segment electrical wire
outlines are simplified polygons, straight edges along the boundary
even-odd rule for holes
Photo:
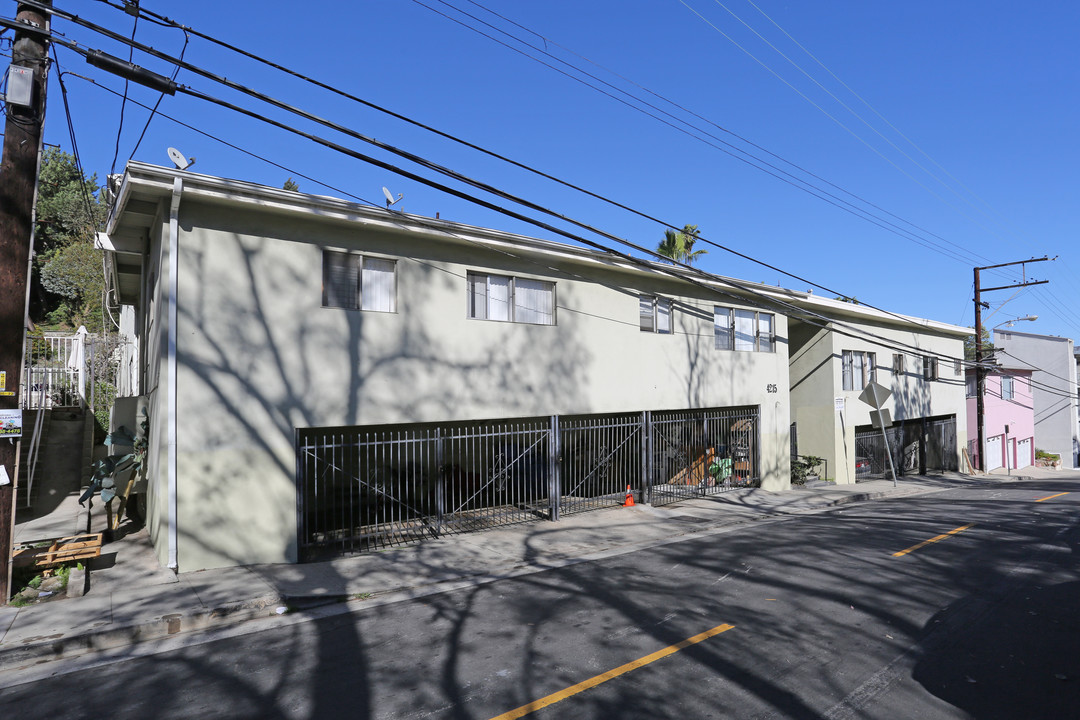
[[[616,201],[484,148],[462,139],[316,80],[213,37],[146,10],[141,11],[163,26],[177,28],[261,63],[370,108],[475,150],[629,212],[673,230],[681,229],[674,224],[636,210]],[[776,171],[772,172],[730,152],[645,111],[648,115],[747,164],[812,195],[879,227],[930,249],[936,249],[917,236],[909,237],[912,233],[892,223],[874,218],[865,211],[835,195],[822,190],[773,165],[751,155],[731,144],[711,136],[736,152],[746,155]],[[733,254],[739,257],[836,295],[843,294],[720,244],[701,236],[701,242]],[[102,3],[118,9],[122,9],[110,0],[97,0]],[[589,84],[584,84],[605,94],[619,102],[625,102]],[[685,122],[669,113],[664,113],[676,121]],[[438,14],[443,15],[428,6],[418,3]],[[566,76],[580,82],[578,77]],[[631,105],[631,109],[642,110]],[[781,174],[791,178],[786,180]],[[962,259],[953,255],[954,259]]]
[[[903,168],[848,127],[841,120],[830,113],[783,77],[775,70],[757,57],[684,0],[678,0],[681,4],[705,23],[784,84],[880,158],[889,164],[906,177],[943,203],[951,207],[967,219],[981,227],[980,223],[966,214],[961,209],[929,187]],[[840,104],[847,109],[847,105]]]
[[[880,112],[864,98],[838,76],[814,54],[797,40],[752,0],[746,1],[802,51],[875,115],[882,120],[884,124],[939,169],[947,177],[984,205],[986,210],[992,211],[992,206],[980,197],[960,180],[953,175],[941,164],[891,122]],[[1003,226],[1000,220],[984,212],[988,217]],[[957,196],[963,198],[963,196],[953,191]],[[945,183],[939,180],[944,186],[949,186]],[[974,209],[974,205],[965,199]]]
[[[266,157],[232,143],[222,138],[160,111],[157,115],[189,130],[267,164],[285,171],[296,177],[306,180],[367,205],[374,207],[382,207],[379,204],[356,195],[347,190],[327,183],[300,171],[281,164]],[[67,70],[65,74],[78,78],[104,91],[111,93],[117,97],[122,97],[121,93],[93,79]],[[147,110],[152,107],[129,97],[129,102]]]
[[[502,192],[484,183],[467,178],[412,154],[363,135],[338,123],[324,119],[294,107],[237,83],[228,80],[202,68],[189,64],[143,45],[129,41],[113,32],[70,14],[54,10],[54,14],[77,23],[114,40],[128,44],[159,59],[164,60],[252,97],[330,128],[352,137],[376,146],[436,171],[447,175],[478,188],[538,211],[560,219],[592,232],[604,235],[601,231],[530,202]],[[741,257],[839,296],[844,294],[783,270],[765,262],[702,238],[703,242],[720,248]],[[576,186],[569,185],[575,189],[673,229],[675,226]],[[911,322],[909,318],[870,305],[866,306],[905,322]],[[501,156],[496,156],[520,167],[527,167]],[[471,147],[492,154],[477,146],[466,143]],[[181,27],[186,32],[197,33],[186,27]],[[357,99],[357,101],[369,106],[373,104]],[[395,113],[395,117],[414,122]],[[557,178],[545,175],[550,179],[560,182]],[[172,23],[166,17],[161,21]],[[237,50],[250,57],[252,54]],[[111,5],[107,0],[98,0]],[[452,137],[442,133],[438,133],[446,137]],[[28,0],[33,5],[37,3]]]
[[[720,0],[713,0],[716,4],[729,14],[832,99],[916,167],[959,199],[975,209],[974,205],[943,180],[924,166],[879,130],[764,36]],[[982,229],[997,235],[994,231],[974,219],[964,215]],[[844,87],[861,100],[849,87],[841,82]],[[986,257],[978,256],[983,261],[990,262]],[[901,137],[912,144],[901,132]],[[806,49],[796,43],[803,51],[808,53]],[[896,129],[886,121],[887,126]],[[838,80],[835,75],[830,71],[831,75]]]
[[[60,87],[74,159],[80,176],[80,186],[88,221],[92,222],[94,218],[94,213],[89,191],[86,186],[86,175],[81,161],[70,108],[67,90],[56,54],[56,48],[55,43],[51,48],[55,65],[58,83]]]
[[[114,174],[117,161],[119,154],[119,148],[124,122],[125,111],[128,97],[129,87],[129,79],[124,79],[124,91],[120,109],[120,115],[115,144],[114,154],[110,169],[110,174]],[[134,19],[130,40],[134,43],[139,20],[139,16],[137,14]],[[128,62],[132,63],[135,46],[132,43],[129,47],[129,55]],[[45,7],[39,7],[39,9],[44,11]]]
[[[574,69],[598,81],[671,118],[676,122],[684,124],[716,141],[712,142],[682,128],[667,120],[617,97],[610,93],[503,42],[480,30],[429,6],[420,0],[413,2],[492,41],[539,63],[614,100],[622,105],[646,115],[733,158],[858,218],[868,222],[886,231],[958,261],[973,264],[972,260],[962,257],[958,252],[944,247],[884,219],[876,217],[868,211],[782,169],[771,163],[690,124],[684,119],[662,110],[578,68]],[[561,63],[566,64],[563,60],[556,58],[549,53],[519,39],[513,38],[531,48],[548,56]],[[459,12],[501,33],[506,32],[456,8]],[[443,0],[437,0],[443,4],[454,7]],[[709,240],[702,238],[704,243],[713,244]],[[779,158],[793,167],[798,166]],[[852,197],[856,196],[841,189]],[[729,150],[715,143],[725,145]],[[959,252],[967,252],[963,247]]]
[[[680,114],[669,113],[644,100],[629,93],[555,56],[549,52],[519,38],[456,7],[446,0],[435,0],[462,14],[555,60],[645,105],[662,113],[673,121],[684,124],[734,150],[791,179],[791,182],[697,136],[678,128],[674,128],[749,165],[833,205],[885,229],[894,228],[891,232],[952,259],[975,264],[972,260],[959,256],[957,252],[968,253],[970,258],[986,259],[973,254],[969,250],[893,213],[850,191],[763,147],[672,100],[649,89],[610,69],[598,64],[543,35],[473,0],[466,0],[473,5],[543,40],[546,45],[550,43],[662,101],[677,109]],[[880,218],[875,218],[876,222],[857,213],[865,213],[873,217],[871,213],[808,182],[690,123],[685,118],[687,114],[803,173],[876,210],[927,235],[953,246],[957,250],[950,250],[916,235],[910,231]],[[420,5],[489,39],[539,63],[560,72],[547,63],[520,51],[463,22],[438,11],[418,0],[412,0],[416,4]],[[578,78],[562,73],[572,79],[611,97],[608,93]],[[668,125],[672,124],[632,105],[629,106]],[[828,197],[822,197],[795,183],[803,183]],[[826,198],[831,198],[849,207],[842,207]],[[913,238],[899,233],[910,233]],[[878,223],[884,222],[887,227]]]
[[[156,113],[161,102],[167,93],[162,92],[155,103],[134,147],[128,157],[128,161],[135,155]],[[183,62],[189,43],[190,36],[185,32],[184,34],[185,38],[183,46],[179,55],[179,61]],[[170,79],[175,81],[181,67],[177,65]]]
[[[756,290],[746,283],[710,274],[682,263],[677,263],[651,250],[560,215],[535,204],[461,175],[410,153],[394,148],[395,153],[436,171],[539,212],[547,213],[645,254],[677,265],[683,272],[640,260],[623,252],[474,196],[377,159],[229,102],[185,86],[178,86],[176,90],[282,129],[364,162],[368,163],[480,206],[560,235],[654,272],[670,275],[714,293],[732,297],[745,303],[747,294],[772,310],[782,306],[790,316],[804,319],[810,317],[825,321],[833,331],[854,337],[873,338],[885,346],[956,361],[958,358],[904,344],[778,299]],[[90,52],[73,42],[56,40],[61,44],[85,55]],[[740,292],[740,296],[718,288],[716,284],[729,286]],[[288,105],[267,97],[270,104],[289,109]],[[198,74],[215,76],[200,68],[194,68]],[[922,330],[925,326],[908,319],[904,319]],[[257,97],[262,94],[246,89],[246,93]],[[714,285],[707,285],[697,278],[703,278]],[[696,277],[687,277],[686,272],[692,273]],[[221,78],[224,85],[230,83]]]

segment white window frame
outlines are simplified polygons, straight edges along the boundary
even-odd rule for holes
[[[939,365],[938,358],[929,356],[923,356],[923,379],[929,381],[935,381],[939,379]]]
[[[672,334],[672,314],[673,304],[671,299],[654,295],[639,295],[639,327],[641,331],[659,334]]]
[[[862,390],[869,382],[877,380],[877,373],[876,352],[862,351],[842,350],[842,390],[847,391]],[[855,385],[855,370],[858,370],[860,384]]]
[[[1003,376],[1000,379],[1000,395],[1003,400],[1013,400],[1015,397],[1015,383],[1013,377]]]
[[[467,318],[472,319],[538,325],[556,325],[556,284],[552,281],[469,271],[467,275]],[[527,297],[534,296],[545,291],[550,301],[550,308],[528,308],[519,303]]]
[[[397,269],[397,260],[334,250],[323,250],[322,261],[322,307],[373,312],[396,313]],[[331,290],[332,276],[335,272],[347,274],[337,284],[341,286],[336,290]],[[386,282],[389,278],[389,288],[380,292],[379,285]]]
[[[893,375],[903,375],[904,371],[905,359],[904,354],[900,353],[893,353]]]
[[[775,315],[746,309],[723,306],[714,306],[714,326],[715,348],[719,350],[774,353],[776,348]]]
[[[978,392],[977,387],[977,376],[974,374],[970,374],[966,377],[965,388],[965,397],[976,397]]]

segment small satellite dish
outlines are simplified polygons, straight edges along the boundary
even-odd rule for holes
[[[386,199],[386,207],[389,208],[398,202],[403,198],[403,194],[399,193],[395,200],[392,194],[387,187],[383,186],[382,191]]]
[[[170,158],[179,170],[185,170],[195,163],[195,158],[185,158],[184,154],[174,147],[169,147],[167,152]]]

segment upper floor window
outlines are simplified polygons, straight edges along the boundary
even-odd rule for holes
[[[714,306],[714,327],[716,348],[722,350],[775,352],[775,335],[774,318],[772,314],[720,306]]]
[[[641,295],[639,301],[640,331],[645,332],[652,332],[664,334],[670,334],[672,330],[671,318],[672,314],[672,301],[668,298],[655,296]]]
[[[1015,398],[1014,383],[1014,378],[1010,377],[1001,377],[1001,398],[1004,400],[1011,400]]]
[[[938,367],[938,357],[923,356],[923,379],[931,381],[938,380],[939,376]]]
[[[843,390],[848,391],[863,389],[870,381],[876,381],[876,353],[870,352],[843,350],[842,355],[842,376]]]
[[[555,325],[555,287],[553,282],[508,276],[474,273],[467,274],[468,294],[468,318],[522,323],[548,325]]]
[[[323,250],[323,281],[322,306],[327,307],[384,312],[396,312],[396,261],[350,253]]]
[[[901,353],[893,353],[893,373],[897,375],[902,375],[904,372],[904,355]]]

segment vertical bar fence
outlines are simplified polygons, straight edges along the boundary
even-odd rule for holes
[[[661,504],[759,483],[757,408],[746,408],[514,419],[435,424],[296,429],[297,517],[301,561],[374,550],[454,533],[464,533],[537,520],[558,520],[560,516],[623,505],[628,487],[636,500]]]

